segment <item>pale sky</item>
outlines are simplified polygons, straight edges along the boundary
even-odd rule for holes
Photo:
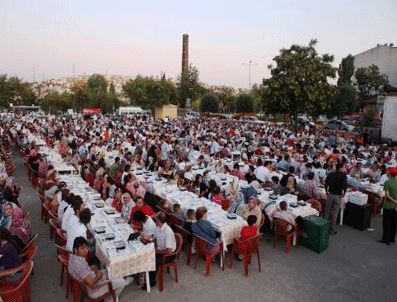
[[[287,48],[294,44],[307,44],[311,38],[317,38],[319,42],[317,50],[321,53],[329,53],[335,56],[335,66],[349,53],[356,54],[376,46],[376,44],[393,43],[397,46],[397,0],[316,0],[244,0],[181,1],[171,0],[128,0],[122,1],[76,0],[72,1],[46,0],[29,1],[9,0],[0,0],[0,74],[16,75],[32,82],[34,65],[37,80],[71,76],[74,64],[76,74],[108,73],[134,76],[138,74],[158,76],[163,70],[167,76],[176,78],[181,70],[182,34],[188,32],[190,43],[190,63],[199,69],[201,81],[211,84],[248,88],[248,67],[241,64],[250,60],[256,63],[251,72],[252,83],[260,83],[263,77],[269,77],[267,66],[282,48]]]

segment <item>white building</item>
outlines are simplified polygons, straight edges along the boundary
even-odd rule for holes
[[[358,54],[354,56],[354,65],[355,69],[363,67],[367,67],[373,64],[378,66],[381,73],[386,74],[389,80],[389,84],[394,87],[397,87],[397,47],[393,47],[393,44],[387,45],[389,44],[381,45],[378,44],[377,46],[373,48]]]

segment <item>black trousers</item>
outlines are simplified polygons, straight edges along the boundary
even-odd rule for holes
[[[389,243],[395,241],[397,226],[397,214],[396,210],[392,209],[383,209],[383,232],[382,241]]]
[[[157,272],[158,267],[162,264],[163,258],[163,254],[156,254],[156,271],[150,271],[149,274],[150,284],[151,286],[155,286],[156,282],[156,278]],[[173,257],[167,257],[166,262],[166,263],[170,263],[175,260],[175,256],[171,256]]]

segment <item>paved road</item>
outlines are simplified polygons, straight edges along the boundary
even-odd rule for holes
[[[121,293],[120,301],[180,301],[199,302],[239,301],[248,300],[253,302],[258,301],[360,301],[397,302],[397,268],[396,245],[387,247],[376,242],[381,236],[381,217],[375,217],[372,221],[373,231],[359,231],[347,226],[339,227],[338,234],[331,238],[330,247],[320,255],[301,247],[291,250],[290,254],[285,253],[282,246],[273,250],[271,238],[264,239],[261,246],[262,273],[258,272],[256,264],[252,266],[248,277],[243,276],[241,263],[234,262],[233,268],[226,267],[224,272],[217,265],[213,263],[210,277],[205,277],[203,273],[204,265],[202,260],[196,272],[186,265],[184,255],[180,259],[180,283],[174,283],[170,276],[165,276],[165,288],[162,294],[156,288],[149,295],[132,284]],[[49,238],[49,226],[40,221],[40,202],[29,182],[21,157],[15,152],[16,174],[17,182],[22,185],[21,200],[29,211],[34,231],[39,234],[38,245],[39,251],[35,259],[35,268],[32,280],[32,301],[66,301],[63,290],[59,285],[60,264],[56,260],[56,253],[52,242]]]

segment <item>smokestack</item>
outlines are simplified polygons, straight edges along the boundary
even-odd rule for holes
[[[183,37],[183,41],[182,58],[182,73],[188,70],[189,62],[189,38],[188,34],[184,34]]]

